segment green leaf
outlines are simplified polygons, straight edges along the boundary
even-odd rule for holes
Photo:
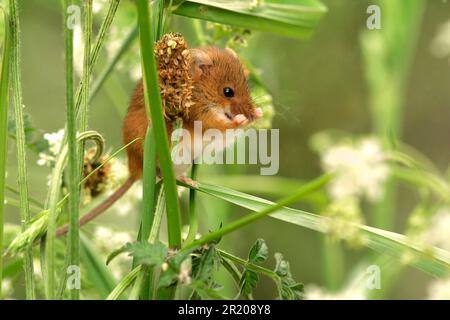
[[[255,289],[256,288],[259,278],[257,273],[251,270],[245,270],[242,275],[240,282],[241,289],[241,293],[247,295],[251,294],[254,288]]]
[[[257,239],[257,240],[250,250],[248,257],[248,262],[255,264],[257,263],[261,263],[267,260],[268,254],[268,247],[266,243],[263,239]],[[242,275],[240,282],[241,289],[241,293],[245,295],[249,295],[256,288],[258,280],[259,280],[258,275],[255,271],[246,268]]]
[[[0,252],[3,252],[4,224],[4,215],[5,193],[7,146],[7,135],[8,121],[7,123],[9,104],[9,75],[8,68],[10,67],[9,63],[11,42],[9,38],[9,20],[6,12],[1,6],[0,8],[3,13],[3,23],[5,26],[5,30],[3,42],[3,53],[1,61],[2,62],[0,70]],[[0,297],[2,294],[1,289],[3,265],[3,257],[0,257]]]
[[[318,232],[325,233],[329,233],[329,226],[335,223],[347,223],[349,227],[357,228],[364,239],[362,244],[369,248],[378,252],[387,254],[401,262],[410,265],[423,271],[438,277],[447,277],[450,273],[450,253],[444,250],[421,243],[417,243],[405,236],[400,234],[379,229],[364,225],[345,222],[339,220],[335,218],[321,216],[308,212],[284,207],[269,215],[273,218],[310,229]],[[226,188],[202,183],[199,183],[197,190],[202,192],[235,204],[253,211],[259,211],[274,206],[273,202],[247,194]]]
[[[268,254],[268,248],[265,241],[262,239],[258,239],[251,249],[248,257],[249,261],[253,263],[261,263],[267,260]]]
[[[199,256],[194,256],[192,260],[192,275],[195,280],[201,281],[208,285],[211,285],[213,278],[213,274],[217,269],[220,262],[220,257],[217,252],[215,246],[212,245],[207,249]]]
[[[320,19],[327,10],[325,6],[318,1],[314,0],[249,0],[230,1],[228,0],[192,0],[184,2],[173,10],[174,14],[230,25],[262,31],[275,33],[287,36],[301,38],[309,36],[316,27]]]
[[[290,267],[289,262],[283,259],[282,253],[275,253],[276,265],[274,271],[280,278],[276,282],[279,293],[281,299],[286,300],[295,300],[302,299],[303,295],[303,287],[304,287],[302,283],[298,283],[293,279],[290,271]]]
[[[128,252],[135,260],[136,265],[142,265],[155,266],[162,265],[166,256],[168,252],[167,247],[162,243],[158,241],[152,244],[145,242],[140,242],[128,243],[119,249],[112,252],[108,257],[106,263],[108,264],[117,256],[122,253]]]

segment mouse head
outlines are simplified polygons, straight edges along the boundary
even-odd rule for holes
[[[255,108],[251,98],[247,83],[247,74],[234,51],[227,49],[221,49],[213,47],[190,49],[191,61],[191,73],[193,80],[193,85],[192,96],[194,103],[189,112],[189,117],[191,121],[198,120],[203,121],[203,129],[214,128],[224,130],[230,128],[235,128],[240,127],[260,117],[262,114],[260,109]]]

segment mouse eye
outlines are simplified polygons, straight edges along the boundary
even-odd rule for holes
[[[229,98],[233,97],[234,95],[234,91],[229,87],[225,87],[223,90],[224,95]]]

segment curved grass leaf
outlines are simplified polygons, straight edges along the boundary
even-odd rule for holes
[[[363,244],[367,247],[380,253],[384,253],[389,255],[403,263],[408,264],[423,271],[438,277],[444,277],[450,275],[450,253],[441,249],[419,243],[415,243],[410,239],[403,235],[379,229],[364,225],[348,223],[348,227],[357,228],[364,240]],[[329,225],[337,222],[344,223],[345,222],[307,212],[305,211],[284,207],[269,215],[273,218],[323,233],[329,233]],[[198,191],[217,197],[253,211],[260,211],[268,208],[274,205],[273,202],[254,196],[223,187],[200,183],[199,182]]]
[[[301,38],[309,36],[316,27],[321,17],[327,10],[325,6],[316,0],[266,0],[262,1],[246,0],[235,1],[219,0],[189,0],[182,3],[172,12],[175,14],[230,25],[262,31],[275,33],[287,36]]]
[[[0,9],[4,15],[3,20],[4,18],[5,31],[4,36],[2,62],[0,72],[0,252],[3,252],[4,209],[5,191],[6,167],[8,124],[9,93],[9,74],[8,70],[9,66],[10,46],[8,24],[9,26],[9,20],[6,13],[1,6]],[[2,287],[3,258],[0,256],[0,296],[2,295],[1,291]]]
[[[102,299],[106,298],[115,287],[115,281],[113,276],[106,266],[95,251],[94,247],[87,237],[80,233],[80,254],[81,260],[83,264],[86,269],[86,273],[90,281],[94,286]]]

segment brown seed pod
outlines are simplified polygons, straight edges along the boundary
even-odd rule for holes
[[[89,197],[92,198],[97,196],[103,192],[106,188],[110,177],[111,169],[111,162],[106,162],[103,166],[90,176],[86,181],[84,185],[84,190]],[[104,155],[95,163],[92,162],[95,153],[95,149],[88,149],[85,156],[84,161],[84,168],[83,177],[86,177],[102,163],[108,158],[108,155]]]
[[[189,108],[193,105],[192,96],[193,81],[190,72],[190,56],[187,42],[180,33],[170,33],[163,36],[155,45],[155,55],[157,63],[160,90],[164,113],[166,117],[170,119],[183,118],[189,114]]]

